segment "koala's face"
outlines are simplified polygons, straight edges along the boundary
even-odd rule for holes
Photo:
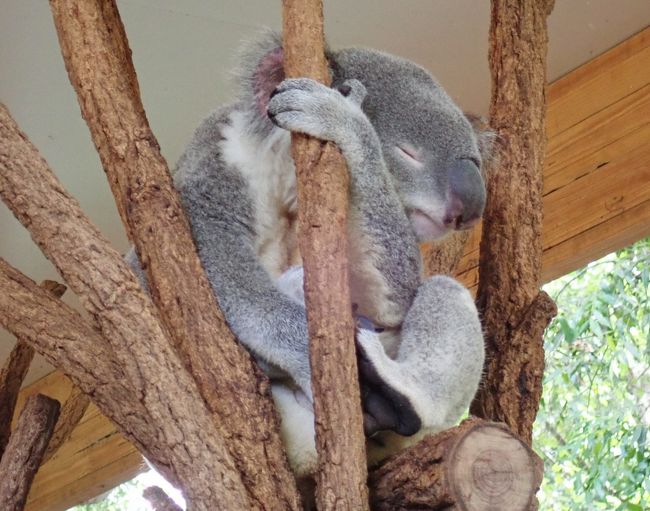
[[[356,77],[369,91],[362,106],[381,140],[384,156],[408,216],[419,241],[440,238],[452,230],[465,229],[475,224],[483,213],[486,191],[480,170],[482,162],[476,133],[466,117],[445,92],[424,69],[409,61],[375,51],[362,49],[346,49],[332,55],[335,82]]]

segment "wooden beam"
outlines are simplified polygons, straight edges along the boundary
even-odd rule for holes
[[[650,28],[633,37],[548,86],[549,109],[547,118],[548,136],[544,199],[545,227],[542,279],[548,282],[610,252],[650,235]],[[114,426],[91,405],[72,435],[52,459],[42,466],[33,483],[26,509],[30,511],[59,511],[97,495],[145,470],[142,459],[135,448],[114,431]],[[71,388],[69,381],[59,373],[52,373],[24,390],[18,400],[17,410],[21,409],[26,395],[40,392],[62,401],[66,400]],[[464,255],[459,265],[459,275],[466,285],[475,287],[480,225],[470,236]]]

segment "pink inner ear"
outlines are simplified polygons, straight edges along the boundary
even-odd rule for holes
[[[254,91],[257,108],[262,115],[266,115],[266,112],[270,95],[275,88],[284,80],[283,57],[283,52],[282,48],[278,48],[268,53],[262,58],[254,75]]]

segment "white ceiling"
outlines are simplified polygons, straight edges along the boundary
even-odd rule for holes
[[[228,78],[240,40],[253,37],[262,25],[279,28],[281,2],[266,0],[123,0],[118,2],[130,41],[146,110],[165,157],[172,167],[201,117],[232,96]],[[0,97],[70,191],[77,198],[88,215],[119,249],[126,249],[126,241],[107,183],[64,69],[46,0],[0,0]],[[489,100],[489,77],[486,60],[489,7],[488,0],[325,0],[326,33],[332,48],[354,45],[375,47],[407,57],[430,69],[464,109],[484,114]],[[553,80],[646,27],[650,22],[650,0],[558,0],[550,18],[549,79]],[[37,281],[58,276],[5,206],[0,204],[0,255]],[[5,359],[14,341],[5,331],[0,332],[0,361]],[[52,370],[41,360],[35,361],[28,377],[29,382]],[[73,296],[65,299],[75,305]]]

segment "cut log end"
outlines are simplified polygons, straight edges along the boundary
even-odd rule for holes
[[[541,482],[541,462],[526,444],[510,432],[505,425],[476,419],[469,419],[457,427],[426,438],[416,445],[392,458],[370,475],[373,509],[380,510],[413,509],[447,509],[459,511],[528,511],[533,503],[535,494]]]
[[[463,511],[504,511],[527,510],[539,486],[533,454],[522,442],[501,426],[487,424],[473,428],[456,444],[447,469],[448,480],[451,486],[451,497]]]

